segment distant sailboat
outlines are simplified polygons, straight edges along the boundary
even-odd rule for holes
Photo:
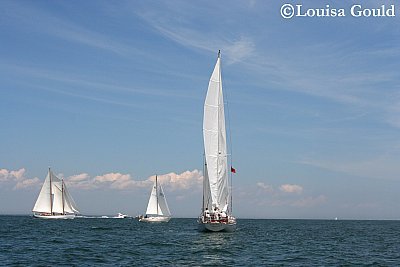
[[[67,188],[63,180],[58,178],[49,168],[48,173],[32,211],[34,212],[33,216],[38,218],[49,219],[73,219],[79,212],[74,201]]]
[[[209,82],[207,94],[204,106],[203,131],[205,156],[203,190],[203,201],[202,212],[198,220],[200,231],[234,231],[236,228],[236,218],[232,216],[231,194],[229,186],[228,157],[227,151],[223,93],[222,90],[221,65],[220,51],[219,50],[217,61]],[[235,172],[232,166],[230,171]]]
[[[171,219],[171,214],[169,209],[167,203],[161,184],[158,183],[158,177],[156,176],[155,180],[149,200],[145,216],[139,216],[139,221],[144,222],[167,222]]]

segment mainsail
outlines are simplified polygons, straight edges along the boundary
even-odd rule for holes
[[[167,216],[167,217],[171,216],[171,215],[161,184],[159,184],[156,177],[149,200],[146,212],[146,215],[150,215]]]
[[[209,82],[207,94],[204,107],[203,131],[205,155],[205,161],[206,165],[204,179],[205,183],[208,182],[204,187],[205,194],[204,197],[206,201],[208,193],[211,197],[211,204],[213,208],[218,208],[220,211],[228,208],[229,195],[227,161],[226,132],[225,125],[224,104],[222,88],[221,70],[220,63],[220,54],[218,54],[218,58]],[[205,202],[203,206],[204,209],[210,205]]]
[[[50,169],[49,170],[36,202],[34,207],[32,211],[38,213],[61,214],[68,214],[79,213],[75,203],[70,194],[63,180],[58,178]]]

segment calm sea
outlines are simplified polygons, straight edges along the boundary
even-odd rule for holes
[[[13,266],[105,265],[184,266],[233,266],[256,266],[269,265],[292,266],[330,266],[347,265],[400,266],[400,221],[361,221],[297,220],[238,220],[238,230],[233,233],[202,233],[197,231],[196,219],[172,219],[168,224],[152,224],[140,223],[133,219],[98,219],[78,218],[74,220],[45,220],[35,219],[29,216],[0,216],[0,265]]]

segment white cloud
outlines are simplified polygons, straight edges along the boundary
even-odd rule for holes
[[[135,181],[131,176],[130,174],[112,173],[108,173],[108,174],[97,176],[93,179],[94,183],[95,184],[99,184],[108,185],[110,188],[119,190],[132,189],[136,187],[141,187],[143,186],[143,182],[139,181]]]
[[[9,174],[8,170],[4,169],[0,169],[0,181],[7,181],[8,179],[8,172]]]
[[[295,193],[299,194],[302,193],[303,189],[303,187],[298,185],[292,184],[284,184],[280,186],[280,190],[283,192],[288,193]]]
[[[80,174],[71,176],[66,179],[67,183],[72,187],[86,190],[102,188],[108,188],[118,190],[126,190],[138,188],[149,187],[153,184],[156,175],[148,177],[146,180],[135,180],[130,174],[110,173],[96,176],[93,178],[87,173]],[[167,188],[171,190],[187,190],[195,187],[199,187],[202,183],[202,174],[197,169],[192,171],[186,171],[180,174],[177,174],[173,172],[166,174],[158,175],[159,181]]]
[[[18,181],[16,185],[15,184],[14,189],[22,189],[31,187],[35,187],[40,184],[40,179],[36,177],[34,178],[30,178],[24,179],[20,181]]]
[[[100,189],[129,190],[137,188],[150,187],[153,183],[155,179],[155,175],[151,176],[144,180],[138,180],[134,178],[129,174],[125,174],[114,172],[104,174],[92,177],[87,173],[83,173],[67,177],[65,180],[69,187],[85,190]],[[159,180],[167,190],[188,190],[196,188],[201,188],[203,176],[199,170],[196,169],[192,171],[186,171],[179,174],[173,172],[165,174],[158,175]],[[26,170],[22,168],[18,170],[14,170],[0,169],[0,182],[14,184],[14,189],[21,189],[38,186],[44,182],[37,177],[31,178],[25,177]],[[58,177],[63,177],[63,174],[58,174]]]
[[[196,169],[192,171],[186,171],[180,174],[178,174],[174,173],[174,172],[158,176],[161,182],[171,189],[174,190],[181,190],[179,189],[186,190],[194,187],[198,187],[202,185],[203,177],[202,173],[198,170]],[[155,175],[149,178],[153,181],[155,179]]]
[[[86,190],[102,188],[107,188],[119,190],[125,190],[132,189],[136,187],[142,187],[148,183],[142,181],[138,181],[133,178],[130,174],[112,173],[108,173],[103,175],[99,175],[92,178],[89,174],[85,173],[80,174],[71,176],[66,179],[66,181],[70,187]]]
[[[17,189],[22,189],[32,187],[34,187],[40,184],[40,182],[39,178],[35,177],[36,178],[29,178],[25,177],[25,172],[26,172],[25,168],[22,168],[18,170],[14,170],[0,169],[0,182],[2,182],[15,183],[14,190]]]
[[[68,178],[70,182],[79,182],[87,180],[89,178],[90,178],[89,174],[85,173],[80,174],[71,176]]]
[[[257,187],[261,188],[264,191],[271,193],[274,191],[272,186],[264,183],[262,182],[258,182],[257,185]]]
[[[26,170],[23,168],[20,169],[15,171],[10,171],[6,169],[0,169],[0,181],[13,181],[20,180],[24,178],[24,175]]]

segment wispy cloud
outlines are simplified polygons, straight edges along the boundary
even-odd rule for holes
[[[22,85],[26,88],[31,88],[35,90],[41,90],[73,97],[107,104],[130,107],[137,108],[148,108],[148,105],[123,101],[122,98],[131,97],[138,95],[161,97],[186,98],[194,98],[194,95],[189,95],[183,91],[177,90],[154,89],[147,87],[146,88],[133,85],[124,85],[114,82],[101,81],[97,78],[96,80],[90,77],[83,77],[77,74],[45,69],[37,67],[8,64],[4,64],[0,63],[0,69],[4,72],[8,72],[24,78],[13,82]],[[27,82],[27,78],[35,79],[39,78],[41,83]],[[42,81],[58,82],[58,86],[48,85]],[[111,95],[125,96],[117,98],[119,100],[112,100]]]
[[[298,163],[322,169],[354,176],[367,178],[389,180],[399,180],[400,167],[398,163],[399,154],[396,150],[400,149],[399,145],[394,145],[391,153],[389,150],[384,154],[379,154],[358,159],[354,159],[350,161],[345,158],[341,159],[331,159],[327,158],[323,159],[316,159],[310,158],[297,161]]]
[[[256,182],[257,187],[261,188],[264,191],[270,193],[274,192],[273,186],[266,184],[262,182],[258,182],[257,184]]]
[[[50,36],[61,39],[66,41],[88,46],[94,48],[105,50],[119,55],[124,56],[133,54],[144,53],[129,45],[118,42],[111,36],[102,34],[84,27],[75,23],[50,12],[25,3],[24,5],[17,2],[9,2],[5,9],[10,11],[4,13],[19,23],[13,26],[25,27],[23,28],[29,27],[30,31],[48,34]]]
[[[400,116],[400,112],[387,108],[396,104],[393,98],[385,94],[381,94],[381,90],[394,91],[398,89],[399,77],[395,67],[391,68],[386,66],[398,66],[399,49],[393,48],[392,44],[383,45],[379,44],[374,44],[370,46],[362,46],[353,40],[333,39],[318,39],[312,44],[300,37],[296,49],[287,43],[282,47],[276,47],[274,40],[265,39],[270,31],[257,29],[256,31],[248,27],[247,31],[233,29],[226,31],[230,26],[229,21],[237,17],[235,11],[222,13],[221,23],[216,23],[215,15],[221,6],[217,5],[212,7],[206,6],[202,7],[201,13],[209,15],[210,19],[202,22],[203,29],[196,26],[197,18],[189,15],[199,8],[195,5],[180,2],[165,4],[166,14],[175,14],[175,16],[167,16],[159,10],[155,10],[143,12],[138,11],[134,14],[141,18],[158,33],[187,48],[214,53],[219,49],[223,49],[227,64],[240,62],[240,69],[247,78],[249,84],[263,89],[292,92],[302,94],[312,98],[320,98],[342,106],[346,105],[350,113],[356,109],[358,114],[360,109],[364,112],[373,112],[377,114],[376,118],[389,125],[395,127],[400,125],[395,118]],[[252,2],[247,7],[243,6],[249,16],[257,14],[254,8],[256,4]],[[375,35],[384,31],[376,29]],[[383,60],[387,62],[384,64],[375,64]],[[276,38],[281,35],[277,34],[270,38]],[[263,23],[268,23],[267,18]]]
[[[294,184],[283,184],[274,188],[274,186],[266,184],[263,182],[256,182],[256,189],[240,190],[239,194],[240,200],[247,202],[252,202],[252,205],[257,205],[263,207],[296,207],[307,208],[322,205],[327,201],[327,197],[323,194],[315,195],[310,195],[305,192],[304,187],[300,185]]]
[[[279,191],[285,193],[290,193],[301,194],[303,191],[303,187],[299,185],[293,184],[283,184],[279,186]],[[264,182],[257,182],[256,184],[258,188],[262,189],[264,192],[273,193],[277,194],[278,193],[274,188],[272,185],[265,184]]]
[[[279,188],[282,192],[289,193],[295,193],[299,194],[303,192],[303,187],[299,185],[291,184],[284,184],[279,187]]]
[[[204,30],[194,26],[192,21],[181,12],[177,15],[179,19],[173,16],[165,17],[161,11],[159,12],[135,12],[136,16],[142,18],[143,20],[160,34],[166,37],[184,47],[197,50],[215,53],[220,49],[223,51],[223,57],[227,59],[226,63],[231,64],[242,61],[252,56],[255,49],[255,44],[251,37],[242,33],[235,35],[229,36],[225,34],[221,34],[221,29],[216,24],[214,27],[210,27],[205,35]],[[172,6],[165,6],[175,13],[182,9],[192,10],[195,7],[185,4],[178,9],[172,4]],[[205,11],[209,13],[212,9]]]
[[[279,186],[275,190],[272,185],[265,184],[264,182],[256,182],[256,192],[252,192],[251,188],[246,191],[242,191],[241,198],[242,200],[247,202],[249,201],[261,206],[282,207],[286,206],[289,207],[305,207],[303,208],[312,207],[317,205],[321,205],[327,201],[326,196],[322,195],[315,196],[309,195],[305,195],[303,186],[295,184],[283,184]]]

